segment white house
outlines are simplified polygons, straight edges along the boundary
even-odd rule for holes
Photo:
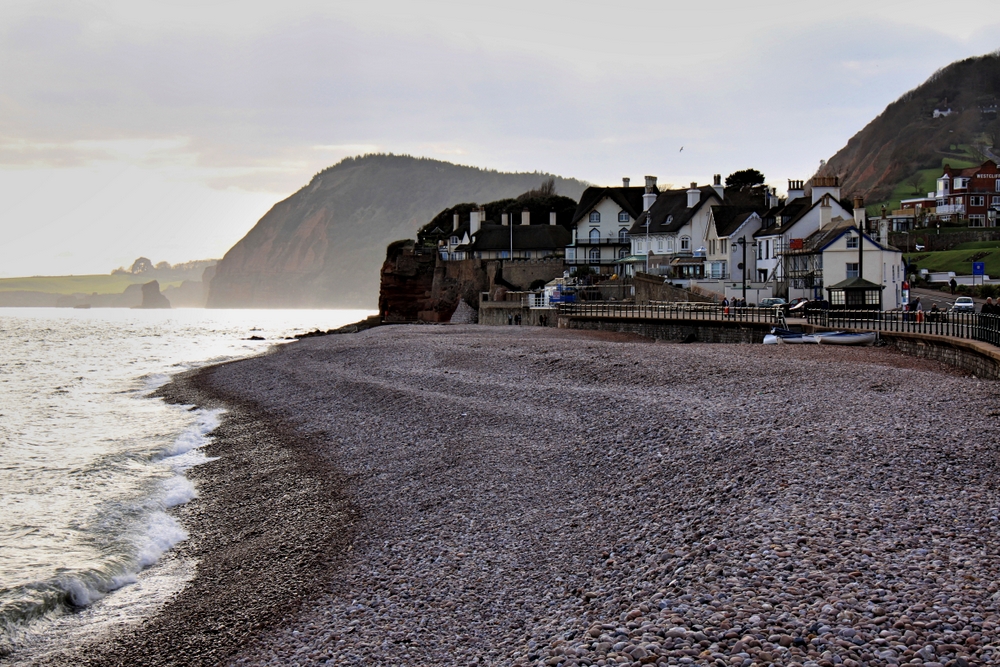
[[[841,201],[840,185],[838,177],[815,177],[811,197],[805,197],[803,181],[790,180],[787,199],[767,211],[763,217],[763,225],[754,235],[757,246],[756,268],[758,281],[773,282],[776,294],[783,293],[787,287],[783,257],[787,251],[803,248],[803,240],[821,228],[828,226],[834,218],[848,219],[853,217],[854,209]]]
[[[724,194],[720,176],[716,174],[714,186],[699,186],[694,182],[687,190],[671,190],[649,193],[655,195],[647,200],[642,214],[629,231],[632,243],[632,255],[646,257],[649,273],[668,275],[676,279],[699,279],[705,276],[705,248],[703,244],[707,237],[712,207],[723,203]]]
[[[629,231],[643,210],[643,202],[650,187],[655,191],[655,177],[647,177],[647,187],[630,187],[630,178],[624,178],[622,187],[589,187],[583,193],[572,219],[572,242],[566,249],[565,260],[569,265],[586,265],[600,273],[620,273],[631,249]]]

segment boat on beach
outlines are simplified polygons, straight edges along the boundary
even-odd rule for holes
[[[778,328],[773,328],[770,334],[764,336],[764,344],[803,344],[807,343],[822,344],[853,345],[869,345],[874,343],[877,338],[876,332],[845,332],[841,331],[829,332],[822,332],[809,334]]]

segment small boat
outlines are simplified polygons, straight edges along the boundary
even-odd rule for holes
[[[821,344],[852,345],[869,345],[874,344],[877,339],[877,332],[835,332],[826,334],[820,335],[817,342]]]
[[[815,343],[816,341],[813,335],[779,328],[773,328],[770,334],[765,335],[764,344],[792,344]]]
[[[89,309],[91,308],[91,304],[87,303],[82,303],[84,304],[77,304],[72,307],[75,309]]]

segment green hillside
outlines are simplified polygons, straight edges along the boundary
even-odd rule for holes
[[[907,182],[914,175],[921,175],[920,188],[929,191],[932,185],[930,175],[939,175],[942,164],[947,163],[956,168],[965,168],[982,162],[981,147],[1000,146],[1000,122],[990,108],[1000,97],[1000,53],[958,61],[936,72],[923,84],[901,96],[857,134],[818,171],[817,176],[841,176],[845,194],[864,196],[867,202],[894,202],[914,196],[916,188]],[[934,118],[934,110],[952,109],[950,115]]]

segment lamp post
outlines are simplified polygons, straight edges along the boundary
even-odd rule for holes
[[[742,282],[742,299],[745,304],[746,300],[746,292],[747,288],[746,281],[746,268],[747,252],[746,247],[747,245],[745,237],[740,237],[737,241],[732,244],[732,249],[735,253],[738,245],[742,247],[742,262],[741,266]]]
[[[646,230],[646,274],[649,275],[649,255],[651,248],[649,235],[650,227],[650,215],[647,209],[646,214],[646,218],[645,222]]]

